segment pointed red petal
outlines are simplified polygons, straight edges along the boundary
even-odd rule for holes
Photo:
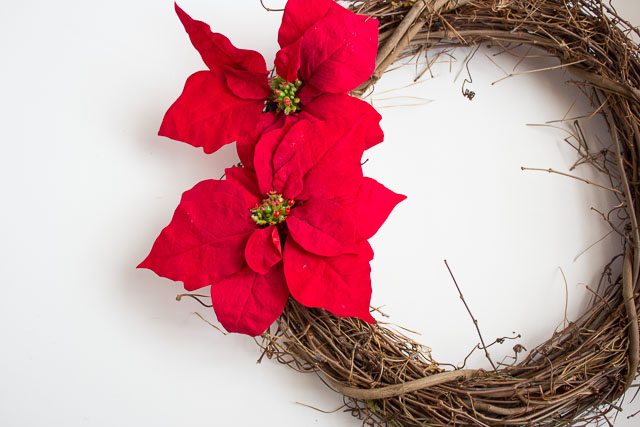
[[[250,169],[243,167],[233,167],[225,169],[226,180],[233,185],[242,196],[246,203],[247,209],[253,208],[262,198],[257,183],[257,179],[254,172]]]
[[[379,229],[388,217],[397,204],[406,199],[406,196],[395,193],[373,179],[366,177],[362,179],[360,187],[357,194],[339,199],[338,202],[348,210],[353,218],[357,218],[356,226],[361,237],[368,239],[372,237]]]
[[[354,220],[342,205],[332,200],[315,198],[307,201],[301,206],[293,208],[286,221],[291,237],[306,250],[315,254],[325,256],[334,256],[347,253],[355,253],[358,249],[362,239],[358,236]]]
[[[224,35],[212,32],[209,25],[203,22],[199,21],[193,19],[175,3],[175,9],[178,16],[190,38],[193,45],[197,49],[206,65],[211,69],[221,66],[227,66],[239,70],[244,70],[267,75],[267,70],[265,61],[261,54],[255,51],[236,48]]]
[[[333,139],[328,135],[328,131],[324,121],[317,120],[313,122],[306,120],[300,120],[291,127],[278,146],[273,156],[273,165],[276,170],[281,168],[294,157],[299,159],[300,171],[303,175],[317,163],[331,146],[335,143],[335,138]]]
[[[288,0],[285,6],[281,25],[278,34],[278,43],[283,48],[292,44],[298,40],[313,25],[325,17],[334,15],[344,17],[354,14],[336,3],[332,0],[315,0],[311,1],[305,0]]]
[[[273,161],[274,154],[280,143],[294,124],[294,119],[291,117],[287,117],[282,126],[268,131],[264,132],[256,144],[253,162],[257,177],[260,190],[263,195],[275,189],[273,181],[274,170]]]
[[[383,141],[384,135],[379,125],[379,123],[382,117],[370,104],[357,98],[344,94],[321,94],[314,97],[304,104],[304,109],[300,114],[300,119],[312,119],[328,121],[334,119],[341,118],[351,123],[351,127],[358,128],[358,132],[362,133],[364,138],[365,150]],[[303,91],[308,90],[309,86],[304,86]]]
[[[185,289],[191,291],[208,285],[240,270],[244,264],[244,248],[255,227],[251,223],[242,200],[229,183],[224,181],[208,180],[200,183],[184,194],[169,225],[163,230],[155,242],[149,256],[137,267],[151,269],[159,275],[177,281],[183,281]]]
[[[307,106],[311,104],[316,98],[322,95],[326,94],[326,92],[320,90],[312,86],[306,85],[301,87],[299,91],[295,93],[300,99],[302,104],[304,107],[299,116],[304,116]]]
[[[274,165],[273,185],[273,189],[288,199],[295,199],[302,190],[303,188],[302,171],[299,157],[295,155],[285,160],[282,164]]]
[[[266,274],[271,268],[274,265],[282,259],[282,252],[280,239],[276,227],[268,227],[261,229],[256,229],[249,239],[245,251],[245,256],[247,263],[252,270],[260,274]]]
[[[223,71],[228,86],[232,93],[238,97],[243,99],[264,100],[271,95],[271,89],[269,85],[267,75],[263,74],[258,74],[253,72],[237,70],[229,68],[225,68]]]
[[[202,147],[206,153],[213,153],[225,144],[235,141],[241,135],[249,131],[258,119],[263,107],[263,101],[241,99],[234,95],[228,88],[222,73],[216,72],[201,71],[190,76],[185,85],[183,92],[166,113],[159,131],[159,135],[164,136],[187,143],[196,147]]]
[[[353,194],[358,190],[363,175],[361,164],[362,154],[364,150],[364,136],[359,127],[348,120],[339,119],[325,122],[326,130],[325,151],[322,155],[306,173],[303,179],[303,189],[296,199],[305,200],[316,197],[331,199]]]
[[[227,331],[256,336],[262,334],[281,314],[289,296],[284,276],[282,264],[280,263],[272,268],[266,275],[257,274],[247,266],[239,272],[213,284],[211,288],[212,303],[218,319]]]
[[[295,81],[298,77],[297,73],[300,67],[300,61],[301,38],[299,40],[288,46],[279,50],[276,55],[275,61],[276,71],[279,76],[290,82]]]
[[[335,16],[327,17],[308,29],[302,38],[300,54],[301,65],[298,73],[302,81],[320,90],[331,93],[346,93],[355,88],[371,76],[375,67],[375,61],[378,45],[378,20],[353,14],[347,18]]]
[[[350,182],[361,177],[360,159],[362,152],[360,138],[354,142],[350,135],[356,131],[348,128],[347,120],[331,123],[316,119],[312,122],[307,120],[299,120],[291,126],[293,118],[288,118],[289,124],[272,134],[262,138],[257,144],[255,165],[262,191],[274,190],[290,198],[298,198],[307,199],[312,196],[332,198],[345,192],[355,193],[360,181]],[[304,188],[307,182],[311,183],[309,189]]]
[[[303,176],[313,164],[314,158],[320,155],[317,151],[322,151],[326,141],[324,137],[325,130],[323,122],[312,123],[308,121],[297,121],[285,134],[274,152],[272,160],[273,170],[273,188],[289,199],[295,199],[303,188]]]
[[[254,169],[254,159],[255,149],[257,142],[264,133],[271,131],[283,126],[285,119],[284,115],[273,112],[270,112],[261,114],[259,119],[254,128],[240,136],[236,146],[238,155],[244,167],[251,169]]]
[[[309,253],[290,239],[285,242],[284,259],[284,267],[287,284],[294,299],[308,307],[319,307],[327,310],[336,315],[344,317],[357,317],[369,323],[376,323],[369,311],[371,291],[370,269],[368,256],[356,254],[343,255],[332,257],[322,257]],[[371,251],[368,243],[364,240],[362,251],[365,255]]]

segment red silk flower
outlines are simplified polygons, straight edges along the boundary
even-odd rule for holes
[[[331,0],[289,0],[285,7],[278,38],[281,49],[277,54],[275,63],[278,76],[269,80],[265,60],[258,52],[236,48],[224,35],[212,32],[208,24],[193,19],[175,4],[175,9],[194,46],[210,70],[197,72],[188,78],[182,93],[166,113],[158,134],[205,149],[205,153],[211,153],[255,130],[264,119],[260,117],[264,110],[275,110],[276,115],[297,115],[300,111],[311,110],[316,117],[332,116],[346,111],[353,117],[364,118],[368,123],[366,149],[382,141],[383,135],[379,126],[380,116],[368,103],[346,95],[373,74],[378,43],[378,22],[374,19],[354,14]]]
[[[369,261],[374,257],[367,239],[374,235],[396,205],[406,197],[391,191],[373,179],[363,177],[360,162],[368,138],[359,121],[341,118],[319,119],[309,113],[306,117],[287,117],[276,123],[273,115],[265,115],[258,141],[252,148],[244,147],[251,161],[226,170],[226,180],[203,181],[184,194],[171,222],[161,233],[148,256],[138,267],[153,269],[158,275],[184,282],[185,288],[190,291],[210,285],[213,306],[218,319],[227,330],[255,336],[265,331],[282,312],[289,295],[306,306],[323,308],[339,316],[357,317],[368,322],[373,323],[369,310],[371,290]]]

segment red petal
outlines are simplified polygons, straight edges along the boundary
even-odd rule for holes
[[[183,193],[181,200],[181,202],[198,202],[210,198],[209,194],[218,193],[225,193],[237,197],[239,201],[241,195],[237,188],[231,183],[226,181],[209,179],[209,180],[201,181],[190,190]],[[249,221],[249,217],[247,217],[247,221]]]
[[[289,198],[297,198],[303,191],[305,200],[311,196],[333,198],[344,191],[356,192],[359,181],[353,187],[348,180],[341,183],[342,178],[361,176],[360,160],[363,149],[358,150],[358,142],[353,142],[349,137],[351,130],[344,129],[349,123],[345,120],[327,126],[324,121],[315,119],[311,122],[307,120],[300,120],[291,125],[294,119],[289,117],[287,126],[263,137],[257,145],[255,166],[262,192],[275,190]],[[303,184],[309,175],[310,189],[305,191]],[[343,170],[334,171],[333,166],[343,165]],[[327,176],[320,176],[325,172]]]
[[[267,75],[246,71],[242,71],[229,68],[224,68],[224,75],[229,88],[237,97],[245,99],[264,100],[271,95],[271,89],[269,85]]]
[[[255,148],[255,153],[253,161],[261,193],[265,194],[270,191],[274,190],[273,179],[274,170],[273,165],[273,157],[278,146],[289,130],[293,125],[294,121],[292,117],[287,117],[282,126],[268,131],[264,132],[258,141]]]
[[[280,143],[273,155],[273,164],[275,170],[282,168],[290,159],[295,157],[299,159],[300,169],[301,173],[304,174],[315,165],[335,142],[335,138],[333,139],[327,135],[328,132],[325,124],[322,120],[313,122],[306,120],[298,120],[289,130]]]
[[[298,78],[297,74],[300,67],[300,60],[301,38],[298,41],[278,51],[275,60],[276,71],[279,76],[290,82],[294,81]]]
[[[310,27],[326,16],[336,15],[345,17],[354,14],[336,3],[332,0],[315,0],[311,1],[305,0],[289,0],[285,6],[281,25],[278,34],[278,42],[281,47],[285,47],[290,45],[297,41]]]
[[[353,218],[357,218],[356,226],[361,237],[368,239],[374,235],[386,220],[397,204],[406,199],[406,196],[395,193],[373,179],[366,177],[361,180],[361,185],[356,195],[340,199],[337,201],[348,210]]]
[[[301,62],[299,73],[300,79],[307,84],[329,93],[345,93],[355,88],[372,75],[375,67],[375,60],[378,44],[378,21],[354,14],[347,19],[342,17],[334,16],[323,19],[306,31],[302,39],[300,58]]]
[[[190,76],[185,85],[184,91],[166,113],[159,131],[159,135],[182,141],[197,147],[203,147],[205,153],[212,153],[224,145],[237,140],[239,136],[249,131],[258,119],[263,107],[263,101],[239,99],[228,88],[221,72],[200,71]]]
[[[320,157],[318,151],[322,151],[325,144],[324,131],[324,123],[320,122],[314,124],[308,121],[298,121],[287,132],[274,152],[272,160],[273,170],[273,188],[287,198],[292,199],[296,198],[303,188],[303,176],[316,160],[312,157]]]
[[[264,133],[256,145],[254,164],[261,194],[274,190],[290,198],[305,200],[314,197],[333,199],[342,196],[355,194],[359,188],[362,177],[361,159],[364,148],[362,127],[352,124],[349,117],[326,121],[307,115],[315,121],[303,120],[288,116],[283,126]]]
[[[245,256],[247,263],[252,270],[260,274],[266,274],[271,268],[274,265],[282,259],[282,250],[279,235],[276,227],[268,227],[261,229],[256,229],[249,239],[245,251]]]
[[[175,3],[175,9],[177,14],[190,38],[193,45],[198,51],[202,57],[206,65],[211,69],[221,66],[225,66],[240,70],[244,70],[267,75],[267,70],[265,60],[257,51],[238,49],[230,42],[228,38],[221,34],[212,32],[209,25],[200,21],[194,20],[187,14]]]
[[[246,334],[252,336],[260,335],[280,316],[288,299],[289,295],[284,276],[282,264],[277,264],[266,275],[257,274],[247,266],[238,273],[215,283],[211,286],[212,303],[218,319],[227,331]]]
[[[343,206],[332,200],[315,198],[309,200],[300,206],[292,209],[286,221],[291,237],[306,250],[315,254],[325,256],[334,256],[357,251],[362,239],[358,236],[355,223],[349,212],[345,210]]]
[[[302,172],[299,157],[294,155],[279,165],[274,165],[273,184],[273,189],[288,199],[295,199],[302,190],[303,188]]]
[[[315,197],[319,197],[327,199],[333,199],[344,196],[354,194],[358,189],[363,176],[361,164],[362,154],[364,150],[364,135],[358,126],[346,120],[339,119],[325,122],[327,131],[325,144],[329,147],[306,173],[303,179],[303,189],[296,199],[305,200]]]
[[[258,188],[256,175],[252,170],[242,167],[233,167],[225,169],[226,180],[237,188],[237,191],[242,194],[242,196],[246,203],[248,209],[252,208],[262,199],[261,194]]]
[[[344,94],[324,94],[314,97],[311,101],[304,104],[304,109],[300,114],[300,119],[334,120],[332,119],[342,118],[351,123],[351,127],[357,127],[359,132],[361,132],[364,138],[365,150],[383,141],[384,135],[379,125],[379,123],[382,117],[370,104],[357,98]],[[310,87],[304,86],[303,91]]]
[[[244,248],[255,227],[251,223],[243,201],[230,184],[225,181],[209,180],[198,184],[192,189],[184,193],[171,221],[156,240],[149,255],[138,267],[151,269],[159,275],[177,281],[184,281],[184,287],[190,291],[206,286],[222,278],[239,271],[244,265]]]
[[[285,121],[284,115],[273,112],[269,112],[261,114],[259,120],[253,129],[240,136],[236,146],[238,155],[244,167],[251,169],[254,169],[254,159],[255,149],[257,142],[263,133],[282,127]]]
[[[357,254],[351,254],[332,257],[323,257],[312,254],[306,251],[290,239],[285,242],[284,261],[284,267],[287,284],[294,299],[308,307],[320,307],[342,317],[357,317],[369,323],[375,323],[369,311],[371,292],[370,267],[368,256]],[[370,251],[368,243],[364,240],[362,251],[365,255]]]
[[[312,86],[306,85],[301,87],[299,91],[295,94],[299,97],[304,108],[302,109],[301,116],[304,115],[307,106],[309,105],[319,96],[326,94],[326,92],[320,90]]]

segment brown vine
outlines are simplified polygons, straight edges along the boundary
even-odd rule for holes
[[[417,425],[440,426],[463,425],[498,426],[538,425],[543,426],[574,425],[603,420],[614,409],[616,400],[628,389],[638,373],[639,354],[638,301],[640,263],[638,219],[640,140],[640,50],[632,40],[631,33],[640,34],[607,3],[601,0],[450,0],[366,0],[353,3],[352,10],[380,20],[380,47],[373,76],[353,93],[361,97],[380,78],[393,62],[431,49],[455,46],[471,46],[486,42],[497,44],[522,43],[546,50],[577,77],[599,113],[606,117],[613,143],[612,148],[602,153],[591,153],[586,146],[576,149],[581,162],[588,162],[608,178],[611,186],[604,186],[619,197],[620,205],[601,215],[624,240],[624,249],[604,267],[600,285],[593,291],[594,297],[582,316],[535,348],[521,362],[492,371],[466,369],[448,371],[431,359],[429,349],[402,334],[381,325],[369,325],[359,320],[339,318],[319,309],[309,309],[291,300],[271,333],[264,334],[261,344],[265,355],[301,371],[320,373],[330,386],[345,396],[345,402],[353,413],[369,425]],[[624,211],[623,226],[613,225],[609,213]],[[623,257],[622,274],[612,277],[612,263]]]

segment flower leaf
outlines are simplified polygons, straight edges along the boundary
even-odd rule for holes
[[[289,297],[289,292],[285,282],[282,264],[281,262],[269,270],[267,274],[263,275],[256,273],[247,266],[238,273],[212,284],[211,291],[212,303],[218,319],[227,331],[246,334],[252,336],[260,335],[280,316]]]
[[[292,238],[306,250],[315,254],[325,256],[334,256],[347,253],[355,253],[358,249],[362,239],[358,236],[355,223],[349,212],[345,210],[343,206],[333,200],[315,198],[307,201],[301,206],[292,209],[291,213],[287,219],[287,225]]]
[[[384,186],[372,178],[364,177],[357,194],[341,198],[337,201],[348,210],[353,218],[357,218],[356,226],[361,237],[368,239],[372,237],[379,229],[388,217],[397,204],[406,199],[406,196],[395,193]]]
[[[261,113],[264,104],[262,100],[241,99],[231,92],[222,73],[210,71],[201,71],[190,76],[185,85],[183,92],[166,113],[159,131],[159,135],[187,143],[196,147],[202,147],[205,153],[212,153],[216,151],[222,146],[237,140],[240,136],[252,130]]]
[[[356,317],[370,323],[375,323],[369,311],[371,292],[370,267],[369,262],[372,256],[372,250],[365,240],[357,254],[350,254],[331,257],[324,257],[313,254],[305,250],[289,238],[285,243],[284,260],[284,269],[288,287],[293,297],[302,304],[308,307],[320,307],[342,317]]]
[[[252,50],[239,49],[234,46],[227,37],[221,34],[212,32],[209,25],[201,21],[192,19],[189,15],[180,8],[176,2],[175,10],[186,31],[188,34],[193,45],[200,54],[206,65],[212,70],[217,67],[226,66],[238,70],[243,70],[266,75],[268,71],[266,66],[266,62],[261,54]]]
[[[245,251],[245,256],[247,263],[252,270],[260,274],[266,274],[271,268],[274,265],[282,259],[282,253],[281,244],[278,232],[274,226],[261,229],[256,229],[249,239]]]
[[[173,280],[183,282],[185,289],[191,291],[208,285],[242,269],[244,265],[244,248],[255,227],[251,223],[248,215],[238,215],[239,212],[246,212],[243,199],[227,181],[208,180],[201,182],[183,194],[182,200],[178,206],[170,223],[161,233],[155,242],[149,255],[138,267],[151,269],[159,275]]]

